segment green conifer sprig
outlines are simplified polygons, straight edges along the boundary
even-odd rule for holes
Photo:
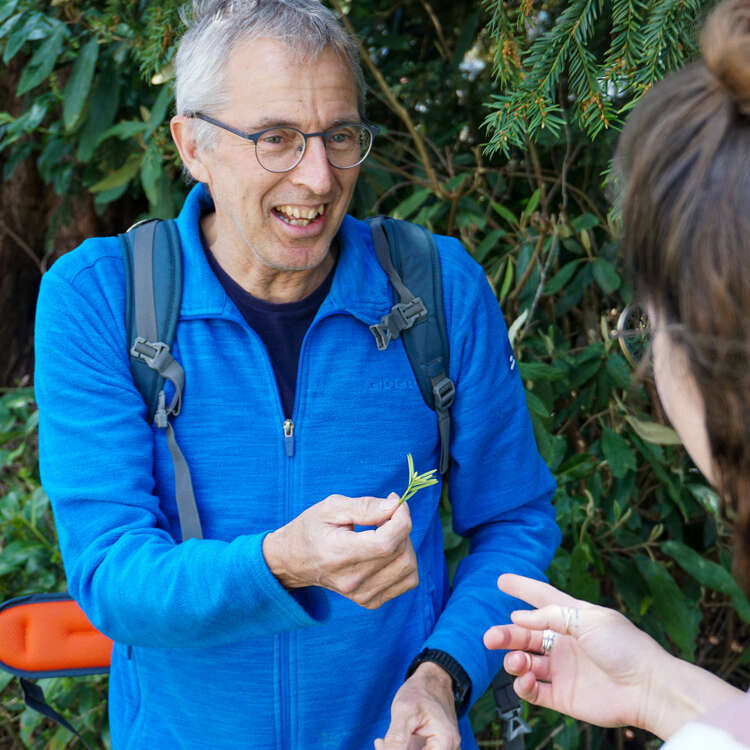
[[[409,475],[408,485],[402,496],[399,505],[409,499],[419,490],[438,483],[438,479],[435,477],[436,469],[420,474],[415,472],[412,456],[410,452],[407,456]]]

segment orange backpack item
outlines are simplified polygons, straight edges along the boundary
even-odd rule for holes
[[[30,680],[36,678],[89,675],[109,672],[113,641],[94,628],[80,608],[67,593],[51,593],[22,596],[0,604],[0,667],[19,677],[25,704],[60,724],[80,738],[78,732],[57,712],[46,703],[42,689]]]

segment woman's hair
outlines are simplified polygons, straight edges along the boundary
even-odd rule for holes
[[[364,101],[365,87],[356,44],[331,12],[317,0],[194,0],[183,8],[181,16],[187,28],[180,42],[175,60],[176,98],[176,114],[200,112],[216,114],[229,105],[225,79],[229,55],[236,44],[263,38],[281,41],[299,55],[301,66],[306,60],[315,59],[324,49],[333,49],[350,70],[356,86],[360,116],[364,117]],[[201,120],[194,120],[197,141],[204,146],[210,146],[217,130]]]
[[[623,249],[634,276],[636,293],[656,310],[669,327],[670,338],[684,350],[704,403],[707,431],[718,488],[735,517],[735,572],[747,587],[750,582],[750,0],[728,0],[719,4],[708,18],[701,35],[701,59],[664,79],[641,100],[623,129],[615,159],[623,223]]]

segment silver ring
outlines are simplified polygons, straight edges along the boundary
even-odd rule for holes
[[[542,634],[542,650],[545,654],[550,652],[554,645],[556,639],[558,635],[555,631],[549,629],[545,629]]]

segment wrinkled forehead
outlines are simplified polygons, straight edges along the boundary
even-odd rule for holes
[[[242,42],[234,46],[228,57],[225,74],[225,84],[230,107],[272,116],[277,109],[279,115],[296,111],[322,110],[335,117],[357,115],[358,109],[356,82],[349,66],[335,48],[328,46],[321,49],[307,50],[293,47],[280,40],[269,38],[260,38]]]

